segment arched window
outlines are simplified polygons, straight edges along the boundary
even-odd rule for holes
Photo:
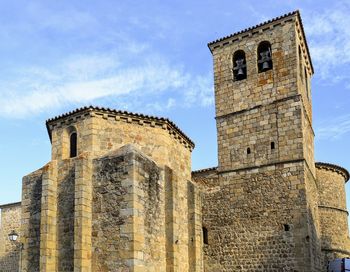
[[[76,157],[77,155],[77,134],[76,132],[72,132],[70,135],[70,158]]]
[[[269,42],[265,41],[264,41],[259,44],[257,53],[258,61],[258,69],[259,73],[262,72],[264,72],[273,68],[272,55],[271,46]]]
[[[246,60],[245,56],[245,52],[241,50],[239,50],[235,52],[233,56],[233,68],[234,80],[237,81],[242,80],[247,78]]]

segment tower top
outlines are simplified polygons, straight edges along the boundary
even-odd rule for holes
[[[46,125],[49,136],[51,141],[52,134],[52,130],[60,126],[68,125],[76,120],[94,116],[107,119],[108,117],[117,121],[121,121],[143,125],[147,125],[151,127],[161,127],[166,130],[185,146],[189,148],[192,151],[195,145],[193,141],[173,122],[167,118],[159,117],[119,110],[101,107],[93,106],[85,106],[52,118],[46,121]]]
[[[297,26],[297,32],[301,37],[304,43],[303,46],[303,51],[307,53],[308,59],[306,62],[310,67],[313,74],[314,71],[309,50],[306,39],[302,21],[299,10],[291,12],[256,25],[234,33],[224,37],[218,39],[207,44],[212,54],[215,49],[219,48],[224,47],[230,44],[243,39],[263,32],[272,29],[277,26],[282,25],[288,22],[295,21]]]

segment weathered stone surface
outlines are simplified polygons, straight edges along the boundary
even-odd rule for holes
[[[95,161],[94,165],[93,184],[93,199],[92,210],[93,214],[92,221],[92,236],[93,254],[92,271],[112,271],[118,267],[119,271],[129,271],[128,266],[124,263],[122,250],[132,250],[127,248],[128,242],[130,242],[130,238],[126,236],[121,236],[121,227],[126,223],[126,215],[121,214],[121,211],[127,209],[127,204],[125,197],[127,193],[127,189],[122,184],[128,176],[128,162],[124,162],[124,156],[112,158],[106,157]]]
[[[40,266],[40,250],[41,244],[40,237],[41,215],[42,182],[43,170],[44,169],[40,169],[27,176],[23,177],[22,190],[22,214],[21,237],[21,241],[24,245],[22,253],[22,270],[30,272],[37,272]]]
[[[310,81],[313,70],[304,35],[299,14],[295,12],[251,29],[209,44],[214,60],[215,101],[218,138],[218,167],[191,173],[191,152],[194,146],[190,139],[167,119],[102,108],[88,107],[48,120],[47,125],[52,145],[52,159],[46,166],[23,178],[21,240],[24,244],[23,257],[23,271],[61,271],[88,272],[92,271],[149,272],[164,271],[168,272],[267,271],[316,272],[325,271],[325,261],[350,254],[350,245],[348,235],[344,183],[349,177],[347,171],[336,166],[315,164]],[[257,66],[257,49],[261,41],[268,41],[271,45],[273,69],[259,72]],[[235,82],[233,75],[233,55],[238,50],[245,50],[248,78]],[[73,132],[77,137],[77,157],[71,157],[70,138]],[[11,211],[1,229],[11,228],[17,211]],[[17,254],[12,261],[5,262],[16,270]],[[7,258],[0,250],[0,262]]]
[[[74,226],[75,188],[75,171],[74,164],[66,163],[66,165],[60,169],[60,179],[58,183],[57,202],[57,251],[58,265],[57,267],[58,271],[74,271]]]
[[[335,258],[339,258],[348,257],[350,254],[350,243],[348,231],[348,213],[346,207],[345,184],[346,179],[344,176],[343,171],[334,165],[320,163],[316,165],[316,169],[319,192],[319,208],[322,246],[322,252],[324,253],[323,260],[324,266],[326,266],[327,262]]]
[[[8,236],[13,230],[19,234],[20,232],[21,205],[21,204],[20,202],[6,205],[0,207],[1,211],[0,232],[0,272],[15,272],[19,271],[19,266],[20,258],[19,247],[15,244],[8,240]]]

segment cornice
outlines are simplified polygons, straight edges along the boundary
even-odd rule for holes
[[[349,179],[350,175],[348,171],[344,168],[340,166],[333,164],[320,162],[316,162],[315,164],[316,168],[321,169],[327,170],[331,171],[336,172],[344,177],[346,183]]]
[[[106,119],[110,118],[116,121],[123,121],[129,123],[134,123],[140,125],[147,125],[151,127],[161,127],[164,129],[168,130],[169,134],[175,138],[192,151],[195,145],[191,139],[174,123],[170,120],[166,118],[153,116],[130,112],[101,107],[91,106],[85,106],[87,107],[82,107],[47,120],[46,125],[51,141],[51,133],[54,128],[58,126],[61,126],[75,120],[89,116],[92,117],[94,116]]]

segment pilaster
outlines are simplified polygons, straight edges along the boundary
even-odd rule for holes
[[[92,160],[85,157],[77,158],[75,169],[75,188],[74,233],[74,271],[78,272],[82,271],[87,272],[91,271],[91,258],[92,254],[91,250],[92,246],[91,238],[92,232]]]
[[[52,160],[45,168],[43,172],[42,183],[41,211],[40,238],[40,271],[45,272],[49,272],[56,271],[56,259],[57,255],[56,248],[56,232],[57,202],[57,160]]]

